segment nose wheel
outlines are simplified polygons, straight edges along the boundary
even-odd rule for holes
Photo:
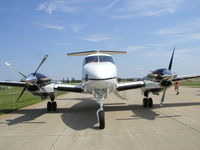
[[[57,109],[57,104],[54,100],[53,102],[49,101],[47,104],[47,111],[56,111]]]
[[[100,129],[104,129],[105,127],[105,122],[104,111],[102,110],[101,109],[98,113],[99,123],[99,127]]]

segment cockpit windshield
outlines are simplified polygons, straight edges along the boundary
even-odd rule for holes
[[[162,69],[158,69],[152,72],[155,74],[161,74],[161,76],[166,69],[164,68],[160,68]]]
[[[87,63],[102,62],[109,62],[114,64],[113,58],[110,56],[105,56],[102,55],[98,56],[90,56],[85,58],[83,65],[87,64]]]

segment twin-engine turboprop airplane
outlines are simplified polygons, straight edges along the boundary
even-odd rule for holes
[[[172,85],[172,82],[180,80],[200,77],[200,75],[196,75],[179,77],[171,72],[172,64],[173,63],[174,51],[173,52],[170,63],[168,69],[159,69],[153,72],[142,79],[140,81],[124,83],[117,83],[117,68],[112,58],[111,54],[124,54],[127,52],[111,51],[106,51],[98,50],[96,51],[91,51],[72,53],[67,54],[70,56],[85,56],[83,63],[82,70],[82,75],[83,81],[81,85],[73,85],[59,84],[53,83],[50,79],[48,83],[42,81],[47,77],[41,77],[37,71],[46,59],[47,55],[41,63],[35,73],[33,73],[29,76],[25,76],[19,72],[19,73],[25,77],[24,82],[0,81],[0,85],[20,86],[24,88],[18,99],[19,99],[26,89],[34,95],[43,96],[43,95],[51,97],[51,101],[47,102],[47,110],[49,111],[53,110],[54,112],[57,108],[57,104],[54,100],[55,97],[54,90],[66,91],[83,93],[87,93],[91,94],[95,96],[100,107],[97,111],[97,120],[99,121],[99,125],[100,129],[105,129],[105,123],[103,105],[105,99],[109,93],[114,92],[132,89],[141,88],[143,92],[145,97],[143,100],[143,107],[153,107],[153,102],[152,98],[149,98],[149,93],[157,94],[162,91],[164,91],[162,96],[161,103],[163,103],[165,95],[166,89]],[[39,94],[41,91],[42,95]]]

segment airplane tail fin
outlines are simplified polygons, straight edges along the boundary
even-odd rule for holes
[[[111,54],[109,55],[116,54],[125,54],[128,52],[124,51],[112,51],[98,50],[95,50],[91,51],[85,51],[81,52],[69,53],[66,55],[71,56],[86,56],[87,55],[99,53],[104,54]]]

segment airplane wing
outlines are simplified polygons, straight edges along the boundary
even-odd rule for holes
[[[143,81],[137,81],[135,82],[121,83],[117,85],[117,90],[120,91],[132,89],[140,88],[146,85],[145,84]]]
[[[200,75],[187,75],[183,76],[179,76],[171,80],[175,82],[176,81],[185,80],[189,79],[198,78],[200,77]]]
[[[21,82],[11,81],[0,81],[0,85],[11,86],[24,87],[26,87],[27,86],[25,82]]]
[[[61,91],[75,92],[79,93],[83,92],[83,87],[80,85],[74,85],[60,84],[55,84],[54,87],[54,89]]]

